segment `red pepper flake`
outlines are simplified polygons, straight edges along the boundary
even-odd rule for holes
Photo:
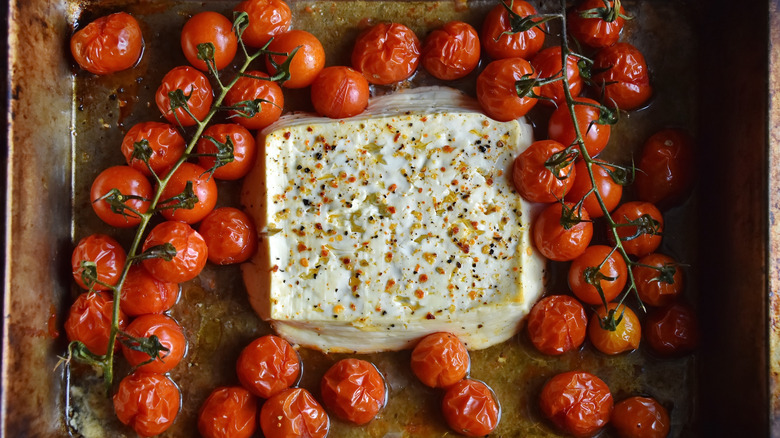
[[[279,266],[278,265],[274,265],[272,268],[273,273],[274,272],[278,272],[279,268]]]
[[[398,131],[394,137],[394,141],[393,139],[394,142],[398,142],[398,139],[399,141],[401,135]]]
[[[455,179],[451,181],[451,183],[453,186],[457,186],[458,184],[458,180]]]
[[[416,289],[414,293],[417,298],[420,299],[424,298],[425,294],[423,290],[421,289]]]
[[[492,178],[487,178],[486,183],[488,186],[492,186],[494,182]]]
[[[357,181],[356,177],[352,176],[351,175],[348,179],[348,182],[353,183]]]
[[[423,283],[427,282],[428,278],[429,277],[425,274],[421,274],[419,277],[419,281],[422,283]]]
[[[454,150],[450,145],[446,145],[443,147],[443,151],[446,153],[450,153]]]
[[[387,252],[385,256],[385,261],[388,262],[388,263],[392,261],[393,257],[393,253],[391,252]]]
[[[385,289],[388,291],[396,284],[395,280],[391,279],[387,281]]]
[[[428,118],[425,116],[424,115],[421,119],[422,122],[427,122]]]
[[[323,247],[320,254],[323,257],[327,257],[329,254],[329,250],[327,248]]]
[[[299,252],[303,252],[307,250],[308,249],[306,245],[302,243],[299,243],[297,247],[298,251]]]
[[[303,267],[307,267],[309,266],[309,262],[307,258],[301,258],[300,263]]]
[[[392,184],[389,188],[390,193],[391,192],[395,192],[397,188],[397,185],[396,184]]]
[[[473,290],[469,292],[469,297],[473,300],[475,300],[477,298],[477,294],[476,291]]]
[[[394,206],[390,206],[389,205],[388,210],[391,214],[395,214],[396,212],[396,208]]]
[[[428,314],[427,312],[426,319],[431,320],[435,319],[435,316],[431,313],[429,312]]]
[[[291,132],[288,131],[283,134],[284,139],[289,140],[289,139],[291,136]]]

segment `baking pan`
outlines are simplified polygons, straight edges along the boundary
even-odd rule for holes
[[[689,406],[674,406],[676,436],[780,436],[780,225],[774,218],[780,211],[780,0],[733,3],[658,0],[628,3],[628,7],[648,15],[663,10],[654,18],[669,27],[657,39],[671,44],[678,37],[681,49],[668,45],[663,58],[667,65],[693,65],[695,82],[679,85],[681,105],[690,99],[696,110],[683,121],[697,137],[699,182],[687,217],[683,247],[694,261],[692,295],[696,300],[704,336],[699,352],[685,364],[685,378],[668,383],[672,392],[678,387],[690,392]],[[84,408],[106,402],[104,393],[79,389],[91,385],[84,368],[57,366],[66,346],[62,325],[74,293],[68,263],[74,242],[86,232],[112,232],[93,216],[82,195],[99,168],[89,163],[118,163],[117,146],[123,131],[134,124],[164,71],[157,71],[146,56],[135,69],[98,84],[76,72],[66,44],[74,27],[103,13],[126,9],[141,16],[149,54],[163,49],[158,26],[180,26],[188,12],[207,6],[227,13],[235,2],[85,1],[10,0],[4,22],[8,30],[6,77],[7,150],[6,161],[2,375],[0,406],[1,435],[11,437],[51,437],[84,434],[119,436],[116,420]],[[199,300],[208,313],[178,311],[177,318],[186,319],[199,347],[189,352],[187,361],[216,376],[213,382],[180,381],[186,399],[204,396],[186,393],[188,387],[231,383],[231,376],[220,374],[219,356],[234,357],[251,338],[268,331],[240,301],[241,285],[225,280],[236,271],[212,268],[197,283],[183,287],[182,299]],[[191,436],[193,428],[181,421],[172,430],[170,436]],[[327,363],[331,359],[315,352],[304,352],[305,363]],[[463,2],[442,2],[440,10],[463,14]],[[182,418],[192,418],[200,402],[186,402]],[[219,336],[226,321],[240,337]],[[66,392],[68,379],[80,379],[75,392]],[[392,2],[373,2],[374,7],[392,11]],[[550,428],[543,425],[528,436],[550,434]],[[534,393],[533,381],[516,390]],[[364,434],[383,437],[378,425]],[[409,430],[388,436],[423,436]],[[468,3],[478,18],[481,3]],[[522,415],[539,416],[529,405]],[[92,428],[87,418],[106,422]],[[674,23],[686,23],[687,29],[674,28]],[[503,422],[513,413],[505,407]],[[522,436],[517,430],[500,436]],[[85,88],[105,92],[80,93]],[[215,289],[214,284],[233,286]]]

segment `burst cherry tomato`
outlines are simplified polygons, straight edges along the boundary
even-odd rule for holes
[[[236,368],[239,380],[244,387],[254,394],[262,398],[268,398],[278,394],[296,383],[300,375],[300,360],[298,354],[288,342],[281,338],[273,335],[267,335],[256,339],[243,349],[236,364]]]
[[[111,226],[123,228],[133,227],[139,224],[142,218],[137,213],[147,213],[152,195],[152,186],[142,173],[128,166],[112,166],[101,172],[94,181],[91,187],[90,197],[93,209],[100,219]],[[130,208],[119,212],[114,212],[108,201],[102,198],[110,193],[114,189],[118,190],[118,194],[127,199],[121,203]]]
[[[175,283],[164,282],[155,278],[141,265],[132,265],[129,270],[122,287],[120,307],[129,316],[137,316],[154,313],[162,313],[170,309],[175,303],[179,294],[179,285]]]
[[[670,420],[668,412],[659,402],[652,398],[635,396],[624,400],[615,405],[612,416],[611,423],[621,438],[663,438],[667,437],[670,431]]]
[[[171,123],[183,126],[193,126],[198,122],[194,119],[202,121],[210,110],[213,99],[212,88],[206,76],[194,68],[187,66],[180,66],[171,70],[163,77],[162,82],[155,95],[155,101],[162,115]],[[187,113],[183,107],[177,107],[173,112],[169,93],[181,90],[186,101],[187,106],[195,119]]]
[[[558,163],[553,164],[556,171],[554,172],[547,168],[547,161],[552,159],[554,155],[566,149],[563,145],[552,140],[541,140],[533,143],[514,160],[512,174],[514,186],[523,198],[531,202],[551,203],[563,199],[575,182],[577,172],[573,161],[564,161],[562,156]]]
[[[613,0],[584,0],[568,14],[568,25],[571,35],[579,41],[591,47],[598,48],[607,47],[615,44],[625,23],[625,11],[622,6],[615,9],[622,2]]]
[[[321,397],[326,407],[341,419],[360,425],[365,424],[372,420],[384,406],[386,401],[386,388],[384,378],[372,363],[357,359],[351,358],[338,361],[326,372],[321,381]]]
[[[243,387],[221,387],[212,391],[200,409],[198,419],[198,430],[204,438],[249,438],[254,436],[257,426],[257,398]]]
[[[289,66],[290,78],[282,83],[283,87],[292,89],[305,87],[311,85],[325,65],[325,53],[321,42],[312,34],[302,30],[292,30],[287,32],[276,35],[267,49],[273,52],[292,54],[293,50],[298,49]],[[274,75],[277,70],[271,60],[278,65],[283,64],[288,56],[272,55],[266,59],[266,64],[269,74]]]
[[[678,302],[666,307],[659,308],[649,314],[645,321],[644,331],[646,340],[654,352],[663,356],[676,356],[688,354],[697,348],[699,340],[699,333],[698,320],[694,311],[688,305]]]
[[[222,15],[211,11],[205,11],[192,16],[185,24],[181,32],[181,42],[182,50],[189,63],[199,69],[205,71],[209,70],[206,62],[198,58],[198,44],[212,43],[214,47],[213,58],[216,69],[220,70],[228,66],[235,56],[239,42],[233,30],[233,23]]]
[[[517,94],[516,81],[535,77],[535,73],[530,63],[522,58],[508,58],[491,62],[480,74],[477,79],[477,98],[482,108],[489,117],[499,121],[509,121],[523,116],[535,106],[537,99],[529,96],[521,97]],[[539,87],[534,87],[532,92],[538,95]]]
[[[243,126],[231,123],[210,125],[203,133],[201,138],[198,142],[196,148],[198,154],[218,154],[218,148],[214,142],[227,143],[228,137],[233,147],[233,160],[217,168],[213,173],[214,178],[225,180],[234,180],[239,179],[246,175],[255,163],[256,147],[254,136]],[[199,165],[205,169],[211,169],[217,161],[217,156],[199,156]]]
[[[234,10],[248,13],[249,22],[242,35],[242,39],[247,46],[258,48],[262,47],[274,36],[286,32],[290,29],[291,23],[291,11],[289,6],[283,0],[245,0],[235,7]]]
[[[536,54],[531,62],[537,74],[540,79],[548,79],[554,77],[559,77],[562,70],[562,55],[560,46],[553,46],[545,49]],[[566,74],[569,85],[569,91],[572,97],[576,97],[580,94],[583,83],[578,65],[578,59],[572,55],[568,55],[567,60]],[[539,95],[553,100],[551,102],[546,99],[541,99],[541,102],[547,104],[556,104],[560,106],[565,104],[565,95],[563,87],[563,81],[561,80],[541,86]]]
[[[655,251],[660,245],[662,239],[663,225],[663,218],[659,210],[651,203],[636,201],[621,204],[612,214],[613,220],[618,224],[626,224],[630,222],[640,220],[640,226],[618,226],[617,233],[621,240],[624,248],[629,254],[642,257]],[[610,240],[614,238],[610,234]]]
[[[559,355],[579,348],[584,341],[586,335],[587,319],[583,306],[574,298],[563,295],[552,295],[542,299],[534,305],[529,314],[527,321],[527,329],[531,342],[541,353],[549,355]]]
[[[380,23],[369,28],[359,36],[352,51],[351,60],[353,68],[362,73],[369,83],[380,85],[386,85],[405,80],[411,77],[417,69],[421,49],[419,40],[412,30],[399,23]]]
[[[187,342],[180,325],[173,319],[168,316],[160,314],[146,314],[138,317],[127,326],[126,333],[131,336],[138,338],[148,338],[155,335],[161,344],[168,351],[161,351],[157,357],[153,358],[147,353],[132,349],[126,344],[122,345],[123,355],[132,366],[137,366],[139,371],[163,374],[169,371],[179,364],[187,349]]]
[[[676,261],[670,257],[659,253],[652,253],[640,259],[632,270],[638,294],[643,303],[652,306],[662,306],[670,304],[676,300],[682,292],[684,287],[684,281],[682,269]]]
[[[465,346],[455,335],[444,332],[440,332],[426,336],[418,342],[412,353],[411,360],[411,369],[421,382],[427,386],[437,388],[446,388],[465,378],[469,370],[470,360],[468,352]]]
[[[678,129],[665,129],[654,134],[645,143],[637,166],[636,181],[637,194],[640,200],[660,204],[664,206],[680,202],[688,193],[693,181],[694,167],[693,140],[685,132]]]
[[[151,176],[150,168],[158,175],[178,161],[184,153],[186,147],[185,140],[172,124],[158,122],[143,122],[132,126],[125,135],[121,147],[122,152],[126,160],[127,164],[147,176]],[[146,141],[152,153],[148,160],[149,166],[146,165],[142,159],[133,157],[135,143]]]
[[[162,216],[169,220],[174,220],[192,224],[200,221],[214,209],[217,199],[217,186],[215,180],[207,170],[195,164],[185,162],[178,167],[171,177],[168,183],[162,191],[158,207],[161,211]],[[193,191],[198,201],[190,208],[180,205],[178,200],[170,200],[184,192],[188,182],[191,183]]]
[[[579,130],[588,153],[592,157],[597,156],[606,146],[610,137],[611,125],[600,120],[602,112],[596,101],[586,98],[575,98],[574,112]],[[554,111],[550,118],[548,128],[548,137],[559,142],[565,146],[573,145],[577,137],[571,113],[567,105],[562,105]]]
[[[463,379],[448,388],[442,400],[442,412],[450,428],[461,434],[474,437],[487,435],[493,431],[498,423],[500,415],[500,406],[493,391],[484,383],[476,380],[468,379]]]
[[[584,303],[595,305],[602,304],[602,299],[595,285],[596,281],[600,286],[607,304],[615,299],[622,291],[626,283],[628,274],[626,264],[620,253],[607,246],[601,245],[594,245],[589,247],[571,263],[568,275],[568,284],[575,296]]]
[[[608,309],[614,311],[612,317],[613,321],[621,320],[616,324],[614,331],[609,328],[602,327],[604,320],[608,315],[608,311],[602,306],[598,306],[596,312],[592,315],[588,330],[588,336],[593,346],[603,353],[612,355],[635,350],[639,345],[641,338],[641,326],[637,316],[631,309],[624,305],[620,305],[617,303],[608,303]]]
[[[195,278],[201,271],[206,263],[208,255],[206,244],[202,236],[187,224],[175,221],[165,221],[154,227],[146,238],[143,247],[143,251],[169,243],[175,248],[176,254],[169,262],[161,258],[148,258],[143,260],[143,266],[157,279],[171,283],[181,283]]]
[[[143,36],[139,25],[135,18],[126,13],[120,12],[99,18],[76,32],[70,40],[70,47],[72,55],[80,67],[94,74],[103,75],[121,71],[134,66],[141,56],[143,47]]]
[[[588,213],[591,218],[595,218],[602,217],[604,214],[594,192],[589,193],[593,187],[587,169],[587,164],[584,160],[580,160],[575,163],[575,172],[578,176],[564,199],[568,202],[576,203],[584,198],[583,207]],[[622,196],[623,186],[614,179],[610,173],[619,171],[613,166],[601,161],[597,160],[597,164],[592,165],[593,176],[596,183],[596,188],[599,192],[608,211],[613,211],[619,204]]]
[[[627,43],[619,43],[598,52],[594,61],[593,70],[597,72],[594,76],[593,81],[604,90],[604,101],[623,110],[631,110],[639,108],[647,102],[652,95],[652,88],[650,84],[648,69],[644,58],[641,52],[633,46]]]
[[[432,31],[426,38],[422,47],[421,64],[431,75],[442,80],[452,80],[459,79],[469,74],[478,65],[480,57],[480,46],[478,34],[472,26],[464,22],[458,21],[452,21],[445,24],[442,28]]]
[[[545,416],[549,419],[561,430],[576,437],[589,437],[595,434],[609,422],[613,408],[613,399],[609,388],[601,379],[587,372],[569,371],[555,376],[544,385],[540,398],[540,407]]]
[[[533,235],[535,246],[543,256],[551,260],[560,261],[567,261],[575,259],[584,252],[590,243],[593,233],[593,226],[585,209],[577,211],[575,204],[565,203],[566,209],[570,211],[570,218],[563,218],[564,210],[562,203],[554,203],[545,208],[536,219],[533,225]],[[561,224],[572,218],[576,219],[578,212],[581,216],[579,222],[572,224],[567,224],[568,228]]]
[[[503,0],[504,4],[498,4],[490,11],[483,22],[481,36],[481,41],[486,52],[494,59],[513,58],[518,57],[530,60],[542,47],[545,39],[544,24],[536,26],[523,32],[516,32],[512,27],[512,21],[505,6],[510,6],[513,12],[521,18],[537,14],[536,9],[528,2],[521,0]]]
[[[367,107],[370,93],[368,82],[362,74],[351,68],[343,66],[334,66],[323,69],[312,84],[311,89],[311,101],[316,111],[321,115],[332,118],[345,118],[360,114]]]
[[[81,265],[82,262],[94,262],[98,281],[108,285],[115,285],[118,281],[126,260],[126,252],[118,242],[111,237],[101,234],[93,234],[80,240],[73,251],[71,259],[73,276],[78,285],[85,289],[91,289],[82,278],[83,269]],[[108,287],[98,283],[92,283],[92,290],[108,290]]]
[[[328,435],[329,419],[325,411],[308,391],[302,388],[290,388],[270,398],[263,404],[260,414],[260,424],[263,434],[267,438],[289,438],[293,437],[322,438]]]
[[[107,353],[112,323],[113,305],[113,299],[108,292],[87,292],[80,295],[70,308],[68,317],[65,323],[65,330],[69,341],[80,341],[94,354],[103,356]],[[122,330],[127,322],[125,315],[120,310],[119,319],[119,326]]]
[[[222,207],[214,210],[201,222],[198,230],[204,239],[208,248],[208,259],[213,263],[220,265],[238,263],[248,260],[255,252],[257,248],[257,237],[254,225],[250,217],[240,210],[230,207]]]
[[[181,406],[181,392],[174,382],[164,375],[142,372],[134,372],[122,380],[113,399],[114,408],[118,418],[122,423],[130,426],[139,435],[143,437],[149,437],[161,434],[171,426],[179,413]]]
[[[250,71],[245,74],[252,76],[241,77],[226,95],[225,100],[226,105],[234,107],[241,102],[263,100],[259,105],[259,111],[253,115],[245,109],[231,110],[232,120],[248,129],[263,129],[280,118],[284,104],[284,96],[280,87],[274,82],[260,78],[268,78],[267,74],[257,71]],[[242,113],[246,115],[252,117],[243,117]]]

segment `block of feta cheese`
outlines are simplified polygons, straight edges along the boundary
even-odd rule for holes
[[[482,114],[477,103],[457,90],[439,87],[425,87],[374,98],[364,114],[341,121],[305,115],[287,115],[261,133],[258,163],[245,180],[241,198],[257,225],[261,243],[257,255],[241,267],[251,305],[279,334],[293,343],[329,352],[371,352],[409,348],[425,334],[441,331],[457,334],[470,349],[481,349],[508,339],[518,331],[525,315],[542,293],[545,263],[533,247],[530,234],[531,208],[512,188],[511,173],[512,160],[532,142],[531,127],[523,121],[497,122]]]

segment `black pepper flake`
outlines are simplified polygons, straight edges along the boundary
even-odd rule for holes
[[[381,316],[382,314],[383,316],[387,314],[387,312],[388,311],[384,310],[381,312]]]
[[[315,154],[315,158],[318,160],[321,160],[323,156],[322,153],[319,152]]]
[[[302,198],[302,201],[305,206],[309,206],[310,205],[310,201],[308,199],[304,198],[303,200]]]
[[[307,167],[303,169],[304,173],[308,173],[310,172],[310,168]]]
[[[301,165],[297,165],[296,169],[299,170],[303,169],[302,168],[302,167]]]

